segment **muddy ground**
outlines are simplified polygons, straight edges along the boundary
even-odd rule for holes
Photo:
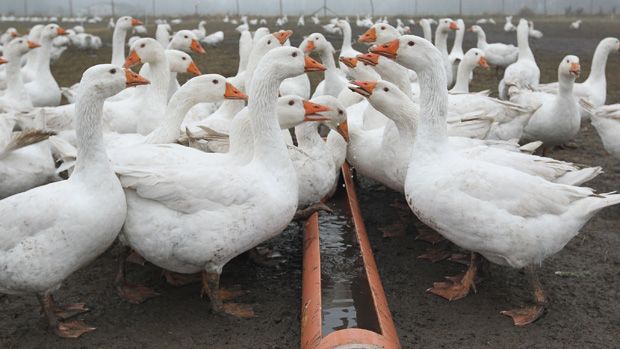
[[[525,328],[513,328],[510,319],[499,315],[500,311],[530,302],[529,283],[521,271],[493,266],[489,277],[478,285],[478,293],[452,303],[425,293],[426,289],[445,275],[453,275],[464,270],[464,266],[446,261],[433,264],[415,258],[431,247],[428,243],[414,240],[417,234],[427,229],[407,210],[397,209],[405,204],[399,195],[373,182],[358,177],[358,192],[367,227],[402,346],[434,348],[467,347],[509,348],[613,348],[620,343],[620,206],[609,208],[598,214],[564,250],[546,261],[542,268],[542,282],[551,300],[547,314],[539,321]],[[243,254],[225,267],[222,279],[224,285],[241,287],[251,292],[239,301],[254,304],[257,317],[252,319],[236,319],[212,314],[207,299],[201,299],[199,284],[176,288],[166,284],[157,267],[130,266],[129,280],[153,286],[162,295],[141,305],[132,305],[119,299],[112,288],[117,251],[114,247],[90,265],[72,275],[55,295],[62,302],[86,302],[93,310],[80,318],[98,329],[77,340],[60,340],[48,331],[34,296],[6,296],[0,299],[0,348],[162,348],[166,347],[247,348],[298,348],[300,335],[301,225],[292,224],[283,234],[267,244],[285,256],[278,267],[257,266]],[[575,54],[581,57],[583,73],[587,76],[594,48],[601,38],[620,35],[620,22],[600,19],[585,20],[580,31],[570,31],[568,19],[538,19],[535,26],[544,32],[544,37],[533,44],[542,75],[542,81],[556,81],[558,61],[566,54]],[[620,162],[606,154],[594,129],[585,123],[576,141],[577,149],[554,150],[554,158],[603,167],[606,172],[588,184],[603,192],[617,190],[620,186]],[[197,59],[202,71],[233,75],[236,71],[237,37],[232,30],[233,26],[211,21],[208,30],[225,29],[226,41],[219,47],[207,49],[207,54]],[[52,68],[62,87],[76,82],[86,67],[109,60],[110,48],[106,47],[95,53],[70,50]],[[608,103],[620,103],[620,55],[611,55],[607,68],[608,86]],[[485,25],[489,41],[515,42],[514,34],[505,34],[500,26]],[[493,71],[478,73],[472,90],[497,87]],[[407,233],[403,237],[383,238],[380,229],[391,224],[403,224]],[[301,42],[301,37],[321,28],[308,25],[301,30],[291,25],[295,32],[293,44]],[[110,41],[110,30],[94,26],[106,42]],[[464,41],[466,49],[475,44],[475,38],[469,33]],[[340,37],[328,35],[337,48],[340,44]],[[194,27],[194,22],[173,28]],[[363,31],[354,27],[354,35]],[[557,276],[558,271],[570,276]]]

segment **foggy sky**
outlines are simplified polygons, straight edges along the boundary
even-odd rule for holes
[[[507,14],[514,14],[525,6],[543,15],[545,9],[544,0],[374,0],[374,15],[399,15],[406,16],[458,14],[460,1],[462,1],[462,15],[480,15],[484,13],[502,13],[503,8]],[[153,2],[157,16],[171,15],[188,15],[194,13],[196,3],[199,15],[236,14],[236,0],[114,0],[117,14],[145,15],[153,15]],[[89,8],[102,7],[108,8],[111,0],[0,0],[0,13],[6,14],[12,12],[22,16],[26,10],[30,14],[65,16],[69,14],[69,2],[73,3],[74,14],[87,14]],[[292,16],[309,15],[323,5],[323,0],[238,0],[241,14],[256,15],[279,15],[281,1],[284,14]],[[620,0],[546,0],[547,14],[564,14],[565,8],[571,5],[573,9],[583,8],[585,13],[602,11],[609,14],[615,6],[620,12]],[[370,0],[327,0],[327,6],[339,15],[371,14]]]

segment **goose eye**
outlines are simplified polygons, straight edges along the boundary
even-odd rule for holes
[[[569,63],[569,60],[567,58],[566,62]]]
[[[117,70],[114,68],[110,70],[109,73],[111,74],[115,74]]]
[[[293,105],[296,103],[292,100],[291,99],[288,103],[288,105],[292,106]]]
[[[415,43],[413,41],[409,41],[408,44],[410,46],[414,46]]]
[[[187,57],[182,57],[182,61],[183,59],[185,62],[186,58]]]
[[[339,109],[338,112],[339,115],[343,115],[343,111]]]
[[[268,40],[267,44],[270,45],[271,44],[271,40]]]
[[[384,87],[383,89],[385,92],[389,92],[389,88],[388,87]]]
[[[186,39],[189,37],[186,35],[183,37]]]
[[[145,43],[144,43],[139,46],[142,48],[144,48],[145,47]]]
[[[20,44],[24,42],[21,40],[19,40],[18,43],[20,43]]]
[[[295,51],[293,54],[292,52],[292,57],[297,57],[297,53]]]
[[[478,56],[478,53],[476,51],[475,55]]]
[[[216,79],[215,79],[213,80],[212,81],[213,84],[217,84],[220,82]]]

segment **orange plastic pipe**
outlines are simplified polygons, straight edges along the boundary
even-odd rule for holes
[[[301,349],[323,349],[334,348],[339,346],[356,344],[374,346],[387,349],[397,349],[401,347],[381,282],[361,213],[348,163],[344,162],[342,169],[347,195],[347,199],[361,253],[374,307],[379,322],[380,334],[364,329],[352,328],[335,331],[322,338],[321,328],[322,322],[320,248],[318,218],[318,213],[313,214],[307,222],[304,238],[304,247],[302,287],[301,342]]]

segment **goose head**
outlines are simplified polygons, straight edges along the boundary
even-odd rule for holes
[[[64,28],[63,28],[56,24],[52,23],[47,25],[42,29],[41,33],[41,37],[43,40],[43,38],[51,40],[60,35],[66,35],[67,33]]]
[[[286,95],[278,98],[276,109],[278,119],[281,129],[290,129],[304,122],[317,122],[330,120],[328,116],[322,115],[324,112],[331,111],[331,107],[309,101],[295,95]]]
[[[225,99],[240,100],[244,100],[248,97],[232,84],[226,81],[226,78],[218,74],[205,74],[193,78],[189,80],[179,88],[175,95],[180,94],[184,101],[188,101],[192,105],[200,103],[212,103],[219,102]]]
[[[323,34],[319,33],[313,33],[306,37],[300,46],[300,48],[304,50],[305,53],[309,53],[314,51],[319,52],[326,52],[331,54],[335,53],[335,49],[331,43],[325,38]]]
[[[527,20],[522,18],[522,19],[519,20],[519,23],[517,29],[518,31],[522,31],[529,32],[529,24]]]
[[[258,42],[258,40],[267,35],[270,34],[269,29],[266,27],[261,27],[257,29],[256,29],[255,33],[254,31],[253,42]]]
[[[287,47],[280,47],[270,50],[259,62],[258,67],[262,66],[269,67],[270,72],[275,79],[282,80],[303,74],[304,72],[325,71],[326,67],[313,59],[305,55],[299,48],[285,46]]]
[[[15,38],[21,35],[19,33],[14,27],[10,27],[4,32],[7,34],[12,38]]]
[[[412,35],[404,35],[399,38],[381,45],[375,45],[370,48],[370,52],[378,54],[394,60],[400,64],[419,73],[433,67],[440,68],[442,63],[441,55],[437,48],[431,43],[423,38]]]
[[[339,58],[340,63],[341,62],[350,69],[354,69],[353,70],[357,67],[358,61],[359,60],[355,57],[347,57],[343,56]]]
[[[35,42],[40,38],[41,32],[43,30],[44,26],[45,25],[39,24],[35,25],[30,29],[30,30],[28,34],[28,39]]]
[[[166,56],[169,63],[170,69],[171,72],[180,73],[189,73],[195,76],[201,75],[200,70],[192,59],[190,55],[182,51],[169,49],[165,51]]]
[[[398,115],[411,114],[409,113],[404,113],[405,110],[410,109],[413,104],[406,95],[396,85],[384,80],[380,80],[376,81],[353,81],[349,87],[350,90],[359,94],[366,98],[373,107],[388,117],[392,118],[393,116]]]
[[[573,81],[580,75],[581,71],[580,62],[578,57],[573,55],[566,55],[562,60],[558,68],[558,73],[559,79],[567,78]]]
[[[205,50],[198,41],[194,33],[190,30],[181,30],[174,34],[169,44],[169,48],[183,51],[188,52],[192,52],[200,54],[204,54]]]
[[[441,20],[440,18],[437,28],[437,33],[442,33],[446,34],[453,30],[455,31],[459,29],[457,22],[456,22],[450,18],[442,18]]]
[[[467,29],[468,32],[472,32],[478,34],[476,33],[483,32],[483,30],[480,26],[476,25],[473,25]]]
[[[488,63],[484,54],[481,50],[476,48],[472,48],[466,52],[461,63],[473,68],[479,66],[485,69],[489,69]]]
[[[4,49],[4,53],[6,57],[9,61],[18,59],[32,49],[39,47],[40,45],[32,41],[19,37],[21,38],[16,38],[12,40],[6,45]]]
[[[135,41],[132,45],[131,50],[129,55],[126,59],[124,66],[127,68],[131,67],[140,63],[150,63],[160,59],[164,54],[164,50],[162,46],[155,39],[149,38],[142,38]]]
[[[251,54],[255,58],[259,58],[263,56],[268,52],[274,48],[281,47],[286,40],[292,35],[292,31],[278,31],[264,36],[257,40],[253,46]]]
[[[375,43],[383,43],[394,39],[400,36],[400,34],[397,29],[390,25],[386,23],[376,23],[371,26],[366,32],[358,37],[358,41],[362,43],[372,44]]]
[[[346,129],[347,115],[346,109],[342,103],[335,97],[328,95],[313,97],[312,101],[321,105],[326,106],[331,109],[320,113],[322,115],[328,118],[328,120],[323,121],[323,124],[327,126],[331,129],[341,134],[341,135],[348,143],[348,134]]]
[[[130,16],[121,16],[123,17],[119,17],[116,23],[116,27],[123,30],[127,31],[131,29],[133,27],[138,25],[142,25],[142,22]]]
[[[607,52],[611,52],[616,51],[620,52],[620,40],[617,38],[611,37],[609,37],[602,40],[601,43],[607,50]]]
[[[85,71],[80,82],[80,90],[94,90],[100,97],[107,98],[117,94],[125,88],[135,86],[147,84],[150,83],[145,78],[129,70],[122,69],[112,64],[99,64],[91,67]]]

